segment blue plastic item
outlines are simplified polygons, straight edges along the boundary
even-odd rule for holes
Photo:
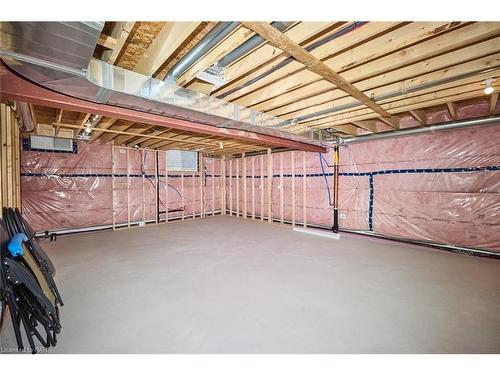
[[[13,257],[20,256],[24,255],[24,251],[22,245],[23,242],[28,241],[28,240],[27,236],[23,233],[16,233],[10,241],[8,245],[8,249],[10,253]]]

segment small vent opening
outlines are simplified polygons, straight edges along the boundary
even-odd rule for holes
[[[30,135],[28,149],[36,151],[61,152],[75,153],[76,151],[75,147],[76,145],[73,139],[67,138],[54,137],[46,136],[34,135]]]

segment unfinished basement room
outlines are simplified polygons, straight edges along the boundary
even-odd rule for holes
[[[1,178],[1,352],[5,353],[130,354],[251,354],[500,353],[500,22],[464,21],[241,21],[4,21],[0,22]],[[324,18],[337,18],[334,11]]]

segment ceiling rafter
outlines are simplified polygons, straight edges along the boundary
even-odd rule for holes
[[[400,114],[417,109],[426,109],[432,107],[443,105],[443,100],[454,101],[454,102],[482,97],[482,89],[480,88],[474,90],[452,95],[450,96],[437,99],[429,100],[412,104],[406,104],[399,106],[393,106],[395,107],[389,110],[394,113]],[[359,111],[355,111],[351,113],[347,113],[352,117],[341,117],[337,119],[334,117],[324,119],[320,122],[312,122],[307,125],[310,128],[327,128],[336,125],[347,123],[352,123],[353,121],[362,120],[373,118],[373,114],[363,114]],[[498,90],[500,87],[494,87]]]
[[[271,44],[282,50],[306,66],[311,71],[319,75],[336,86],[340,89],[353,97],[384,118],[391,118],[390,114],[349,82],[339,75],[325,64],[285,35],[267,23],[263,22],[243,22],[244,25],[260,35]],[[390,125],[397,129],[392,120]]]
[[[497,92],[490,95],[490,103],[489,114],[492,115],[496,112],[495,111],[497,104],[499,96],[499,93]]]
[[[447,102],[446,104],[447,108],[452,120],[455,121],[457,120],[457,108],[455,103],[451,102]]]
[[[136,26],[136,22],[124,22],[120,24],[121,31],[119,33],[116,44],[112,52],[107,60],[108,63],[113,64],[117,61],[130,35]]]
[[[111,127],[118,119],[114,118],[108,118],[102,118],[94,129],[92,133],[93,135],[90,142],[91,143],[95,142],[98,139],[104,134],[103,130],[105,130]]]
[[[159,33],[153,40],[142,57],[137,63],[133,70],[139,73],[151,76],[164,62],[170,58],[177,49],[197,28],[201,22],[166,22],[162,29]]]
[[[453,73],[448,71],[452,66],[473,60],[483,58],[485,68],[490,68],[499,62],[488,56],[499,51],[499,44],[500,24],[485,23],[468,25],[432,39],[369,61],[358,67],[349,66],[351,59],[349,53],[334,57],[328,65],[338,70],[345,79],[355,83],[358,88],[364,92],[377,95],[378,87],[407,80],[401,89],[414,86],[417,81],[412,77],[433,73],[452,77]],[[240,104],[278,116],[292,112],[278,109],[287,105],[296,106],[296,116],[314,112],[312,108],[315,104],[325,103],[324,107],[331,105],[346,95],[339,90],[332,90],[331,84],[311,74],[306,77],[305,73],[285,77],[276,84],[238,100]],[[481,68],[478,61],[475,66],[473,63],[468,64],[468,72],[475,71]],[[317,103],[311,100],[303,106],[299,106],[300,102],[312,96],[316,96]],[[361,45],[360,55],[370,56],[372,52]]]
[[[462,99],[454,99],[458,96],[465,95],[470,98],[482,95],[482,86],[481,82],[472,82],[472,83],[439,90],[432,91],[422,95],[408,95],[380,101],[382,106],[395,115],[403,112],[403,107],[407,111],[415,109],[419,109],[446,103],[451,100],[464,100]],[[316,118],[301,122],[308,125],[322,123],[328,123],[335,120],[355,116],[363,116],[363,119],[370,119],[377,116],[367,109],[360,106],[350,109],[329,114]]]
[[[135,136],[131,135],[120,135],[113,139],[113,143],[116,145],[121,145],[125,143],[129,140],[141,135],[142,134],[146,132],[150,129],[153,128],[153,125],[149,125],[139,124],[135,123],[132,127],[127,129],[127,132],[136,134]]]
[[[425,110],[423,109],[413,109],[415,110],[410,110],[409,112],[414,119],[419,122],[420,126],[421,124],[422,126],[427,124],[427,114]]]

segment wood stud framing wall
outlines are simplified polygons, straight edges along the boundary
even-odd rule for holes
[[[20,176],[20,133],[17,119],[14,110],[8,105],[0,102],[0,137],[1,141],[0,158],[0,207],[6,207],[21,208]],[[0,218],[2,214],[0,211]]]
[[[231,216],[246,218],[272,224],[286,225],[291,224],[294,228],[299,222],[297,218],[297,201],[302,207],[302,220],[300,224],[307,229],[307,173],[306,152],[273,153],[269,150],[265,154],[249,157],[243,154],[238,158],[230,158],[227,163],[229,167],[226,180],[222,180],[222,188],[229,201],[228,206],[222,205],[222,213],[227,212]],[[290,158],[290,189],[289,202],[285,198],[285,188],[286,190],[284,167],[285,158]],[[279,197],[277,197],[279,212],[273,212],[273,176],[278,176],[279,180],[277,187],[279,191]],[[285,219],[284,205],[291,205],[291,219]],[[260,215],[256,213],[256,202],[260,193]],[[302,183],[301,195],[297,196],[297,183]],[[279,161],[278,169],[274,168],[273,158]],[[256,166],[260,164],[260,173],[256,175]],[[250,165],[250,175],[248,175],[246,165]],[[297,167],[302,171],[297,178]],[[241,165],[246,166],[241,169],[237,166]],[[251,187],[248,193],[247,183]],[[301,161],[297,166],[297,158]],[[240,208],[240,200],[243,204]],[[232,164],[236,167],[231,169]]]
[[[158,160],[158,171],[155,167],[154,182],[154,191],[155,197],[159,195],[160,183],[163,177],[165,187],[164,195],[165,203],[165,213],[163,221],[156,213],[154,220],[155,225],[161,222],[167,223],[173,220],[186,220],[186,214],[184,210],[177,214],[172,215],[169,212],[169,179],[173,173],[180,178],[180,186],[181,206],[184,208],[187,202],[191,202],[193,211],[188,218],[193,219],[198,217],[203,218],[207,216],[207,199],[210,199],[210,209],[208,213],[213,216],[219,211],[216,208],[216,178],[220,178],[219,179],[221,191],[220,192],[221,214],[226,215],[226,200],[225,196],[227,189],[225,185],[227,180],[225,171],[226,169],[226,162],[225,158],[221,158],[221,174],[217,177],[215,170],[215,163],[212,162],[212,166],[210,172],[210,177],[212,190],[211,195],[207,198],[206,188],[207,186],[206,175],[209,171],[205,170],[205,155],[199,154],[199,172],[187,172],[183,171],[175,172],[168,170],[168,151],[163,151],[155,150],[155,160]],[[137,222],[132,222],[131,214],[130,195],[131,186],[130,165],[130,151],[138,149],[120,146],[112,146],[111,156],[112,160],[112,188],[111,192],[112,196],[112,226],[113,230],[128,228],[138,224]],[[124,223],[117,223],[116,201],[117,203],[116,195],[119,190],[126,190],[127,202],[127,221]],[[116,171],[116,160],[117,150],[121,149],[126,151],[126,183],[117,183],[119,173]],[[147,224],[148,220],[146,212],[146,178],[144,174],[141,177],[141,206],[142,216],[141,221]],[[186,172],[191,179],[192,185],[189,190],[185,190],[185,178]],[[155,198],[155,212],[157,213],[161,211]],[[197,197],[200,197],[199,212],[197,211],[196,202]],[[189,193],[190,199],[186,202],[185,193]],[[160,164],[160,155],[163,155],[164,163]],[[195,183],[196,179],[199,183],[197,187]]]
[[[306,152],[291,152],[287,154],[291,161],[290,184],[291,193],[289,202],[285,202],[284,163],[285,153],[273,154],[270,149],[263,155],[250,157],[250,161],[243,153],[239,158],[220,158],[220,173],[218,177],[220,182],[220,214],[267,222],[272,224],[289,225],[296,226],[298,222],[297,217],[297,201],[301,201],[302,211],[302,227],[307,228],[307,176]],[[215,204],[215,198],[217,193],[215,189],[215,165],[213,163],[209,174],[211,182],[207,183],[205,174],[209,172],[204,169],[204,158],[200,157],[200,173],[188,173],[193,181],[197,178],[200,183],[199,190],[193,185],[188,193],[191,197],[190,201],[195,202],[199,194],[200,200],[200,211],[199,216],[195,209],[190,216],[191,219],[207,217],[206,207],[207,200],[210,199],[211,216],[216,215]],[[275,175],[279,175],[279,212],[273,212],[273,179]],[[165,224],[173,219],[185,219],[184,211],[174,217],[168,215],[168,189],[165,190],[166,212],[164,220]],[[185,172],[180,172],[182,205],[185,206],[184,193],[184,180]],[[284,214],[284,204],[289,204],[291,208],[291,219],[286,220]],[[298,181],[297,172],[297,157],[299,158],[302,171]],[[256,201],[260,191],[260,216],[256,212]],[[275,171],[273,161],[274,157],[279,159],[279,169]],[[297,185],[302,182],[301,196],[297,196]],[[163,151],[165,159],[164,172],[167,172],[167,152]],[[206,186],[211,186],[212,191],[209,197],[207,198]],[[164,181],[167,186],[170,172],[166,174]],[[256,176],[256,165],[260,164],[260,173]],[[155,180],[158,185],[161,177],[156,175]],[[127,227],[131,226],[129,212]],[[113,189],[117,189],[119,185],[113,184]],[[113,145],[113,149],[123,147]],[[130,182],[125,185],[130,190]],[[115,218],[113,217],[114,228],[116,227]],[[129,167],[127,167],[127,177],[129,174]],[[250,168],[250,175],[247,173]]]

